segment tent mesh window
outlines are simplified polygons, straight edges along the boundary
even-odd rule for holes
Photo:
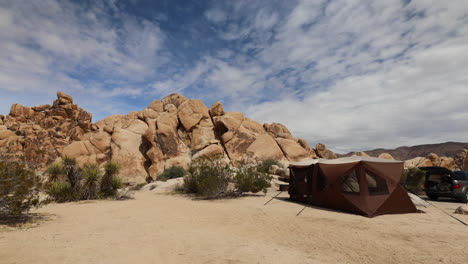
[[[376,195],[387,194],[389,193],[387,185],[385,179],[371,172],[366,170],[365,173],[365,177],[367,182],[369,194],[372,195]]]
[[[324,175],[321,169],[319,168],[318,167],[317,174],[317,190],[320,191],[324,191],[326,186],[326,180]]]
[[[307,175],[308,169],[306,168],[295,168],[293,172],[295,182],[300,183],[306,183],[307,181]]]
[[[341,184],[341,192],[349,194],[359,194],[360,192],[360,186],[359,177],[357,172],[354,168],[350,173],[343,177]]]

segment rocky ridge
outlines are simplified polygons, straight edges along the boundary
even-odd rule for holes
[[[221,103],[215,102],[209,109],[198,99],[188,99],[181,95],[173,93],[160,100],[154,100],[145,108],[137,112],[131,112],[126,115],[112,115],[92,124],[92,115],[74,104],[71,96],[58,92],[57,97],[52,106],[44,105],[33,107],[25,107],[14,103],[7,117],[0,116],[0,153],[22,155],[29,161],[35,163],[41,168],[65,155],[76,157],[79,163],[95,163],[102,164],[109,160],[116,160],[121,166],[120,176],[127,182],[138,183],[154,179],[167,168],[173,165],[187,167],[191,160],[206,156],[220,155],[227,159],[234,161],[247,157],[247,153],[260,160],[274,159],[286,164],[291,162],[314,158],[336,158],[335,154],[320,143],[312,149],[304,139],[295,139],[284,125],[276,123],[262,125],[246,117],[241,112],[225,112]]]

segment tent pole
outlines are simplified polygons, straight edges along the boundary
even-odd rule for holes
[[[425,201],[429,204],[436,208],[440,211],[449,216],[453,218],[464,225],[467,226],[468,224],[459,219],[454,216],[449,214],[441,209],[437,207],[433,204],[428,201]],[[414,194],[420,198],[421,200],[422,198],[420,196],[414,193],[412,194]]]
[[[265,206],[266,205],[278,196],[284,191],[280,191],[278,194],[273,197],[268,201],[263,205]]]

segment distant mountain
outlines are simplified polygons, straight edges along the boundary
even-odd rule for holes
[[[434,153],[441,157],[444,156],[448,157],[452,157],[459,152],[464,149],[468,149],[468,143],[456,142],[445,142],[447,143],[432,144],[428,144],[412,146],[408,147],[408,146],[399,147],[395,149],[382,149],[382,148],[371,150],[363,151],[370,156],[376,157],[383,153],[388,153],[392,155],[395,159],[400,160],[407,160],[411,159],[415,157],[426,157],[430,153]],[[343,155],[337,154],[337,156],[341,157],[350,156],[356,152],[351,152]]]

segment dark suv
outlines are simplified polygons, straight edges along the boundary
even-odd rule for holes
[[[440,197],[448,197],[456,199],[463,202],[468,202],[468,171],[452,171],[448,169],[441,167],[421,167],[420,169],[426,171],[426,175],[424,187],[425,192],[429,199],[436,200]]]

